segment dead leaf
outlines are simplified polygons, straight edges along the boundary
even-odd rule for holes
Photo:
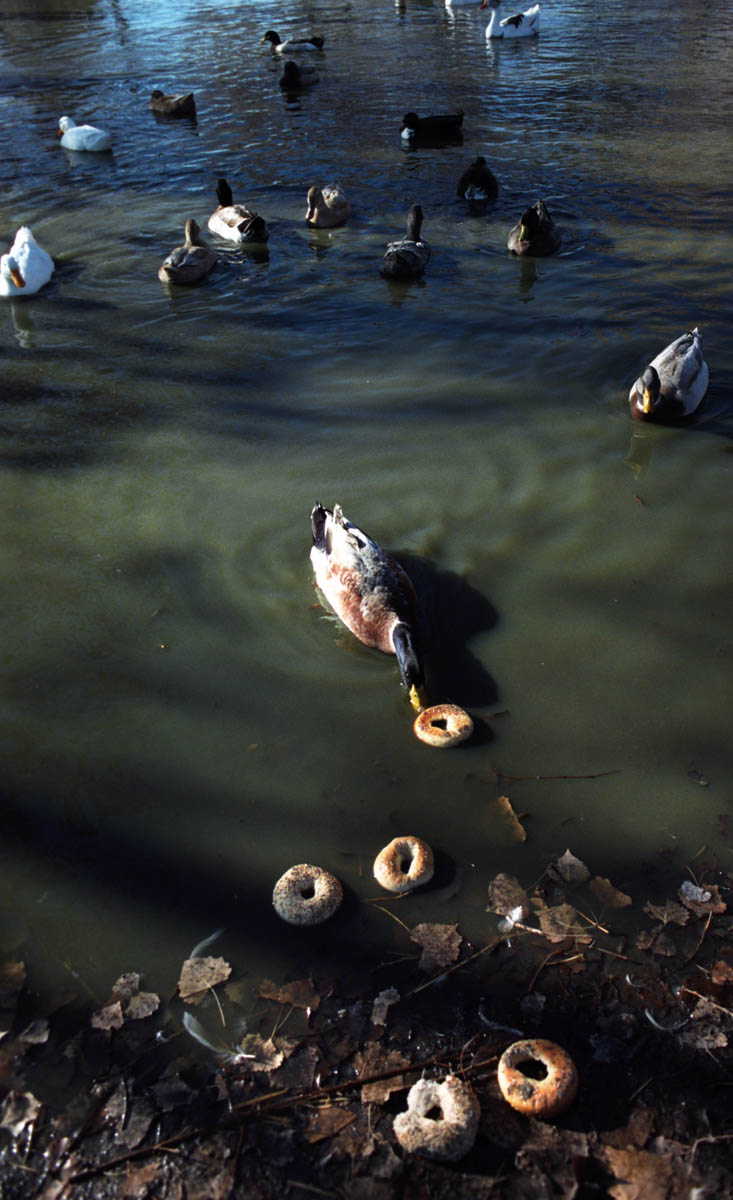
[[[140,1167],[133,1168],[128,1166],[126,1176],[120,1194],[122,1200],[140,1200],[150,1194],[149,1185],[153,1182],[160,1167],[160,1162],[157,1159]]]
[[[8,962],[0,965],[0,1039],[7,1035],[12,1027],[14,1021],[18,999],[26,978],[26,972],[25,965],[21,962]]]
[[[584,882],[590,878],[590,872],[586,865],[571,852],[569,847],[562,856],[558,858],[555,864],[555,868],[563,881],[569,884],[579,884]]]
[[[151,1015],[159,1009],[160,1005],[160,998],[154,993],[144,992],[140,992],[130,998],[124,1010],[124,1014],[125,1018],[133,1020],[143,1019]]]
[[[514,913],[518,907],[522,912],[515,920],[524,920],[530,913],[529,901],[526,893],[515,876],[504,873],[498,873],[488,886],[488,902],[487,911],[504,916]]]
[[[391,1049],[385,1053],[377,1043],[371,1043],[366,1050],[355,1055],[353,1065],[359,1077],[377,1075],[399,1068],[408,1068],[411,1062],[399,1050]],[[386,1103],[393,1092],[401,1090],[405,1087],[404,1076],[400,1074],[386,1079],[378,1079],[364,1084],[361,1090],[361,1099],[363,1103],[372,1103],[381,1104]]]
[[[526,831],[517,816],[507,796],[499,796],[496,802],[500,809],[502,817],[513,842],[525,842],[527,837]]]
[[[231,967],[223,958],[208,957],[187,959],[183,964],[180,978],[178,982],[178,989],[182,998],[186,1003],[197,1004],[203,999],[206,991],[225,981],[231,973]]]
[[[654,954],[668,957],[672,957],[677,954],[678,948],[671,936],[667,933],[665,929],[661,929],[659,933],[656,937],[652,948]]]
[[[120,1029],[124,1023],[124,1019],[122,1014],[121,1003],[117,1000],[115,1003],[108,1005],[94,1013],[91,1018],[91,1027],[108,1032],[114,1029]]]
[[[725,912],[727,907],[720,897],[718,885],[710,885],[703,889],[686,881],[681,886],[678,893],[683,904],[698,916],[706,916],[710,914],[720,914]]]
[[[354,1121],[356,1114],[349,1109],[332,1104],[328,1104],[311,1114],[306,1131],[306,1139],[313,1144],[323,1139],[334,1135]]]
[[[713,964],[711,976],[712,982],[716,985],[723,985],[733,983],[733,965],[722,959]]]
[[[270,1082],[272,1086],[279,1088],[310,1090],[315,1086],[316,1071],[319,1063],[319,1053],[317,1047],[312,1044],[308,1044],[295,1052],[284,1062],[280,1068],[270,1074]]]
[[[411,940],[424,948],[419,964],[420,968],[424,970],[430,970],[436,967],[446,967],[455,962],[458,957],[462,937],[457,931],[457,925],[449,925],[425,923],[418,925],[411,930],[410,935]]]
[[[616,909],[630,906],[633,898],[619,890],[606,878],[595,876],[590,883],[590,889],[599,901],[606,907]]]
[[[674,1181],[677,1167],[670,1158],[644,1151],[617,1149],[606,1146],[605,1157],[616,1181],[607,1192],[615,1200],[668,1200]]]
[[[655,905],[650,902],[644,905],[643,911],[654,919],[660,921],[665,925],[671,922],[680,926],[684,926],[689,920],[689,911],[675,900],[668,900],[664,906]]]
[[[388,1009],[400,1000],[400,994],[396,988],[391,987],[384,990],[376,996],[373,1003],[371,1019],[373,1025],[386,1025]]]
[[[264,998],[305,1010],[315,1011],[319,1006],[321,998],[310,979],[288,982],[279,987],[270,980],[263,980],[255,989],[260,996]]]
[[[272,1039],[265,1040],[259,1034],[247,1034],[240,1043],[240,1050],[247,1059],[247,1066],[254,1071],[269,1071],[274,1070],[282,1064],[285,1056]]]
[[[581,943],[589,943],[593,939],[585,928],[580,924],[576,910],[569,904],[565,903],[542,909],[537,916],[543,933],[552,943],[558,943],[570,937]]]
[[[0,1127],[8,1129],[13,1138],[18,1138],[28,1125],[34,1122],[40,1111],[42,1106],[32,1093],[12,1090],[8,1094],[0,1107]]]

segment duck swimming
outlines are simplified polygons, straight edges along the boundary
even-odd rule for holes
[[[446,142],[462,142],[462,128],[464,113],[462,109],[456,113],[431,115],[422,118],[413,112],[409,112],[403,117],[401,129],[401,138],[410,145],[434,145]]]
[[[269,233],[264,219],[243,205],[233,204],[232,191],[226,179],[220,178],[217,185],[217,197],[219,204],[207,221],[209,230],[228,240],[240,243],[264,243],[269,239]]]
[[[315,68],[311,64],[300,66],[292,59],[285,62],[279,84],[282,89],[289,92],[313,85],[319,81],[319,77]]]
[[[628,395],[631,417],[639,421],[668,422],[674,423],[689,417],[699,406],[707,390],[709,371],[703,356],[701,333],[695,328],[683,334],[665,348],[653,359],[633,385]]]
[[[0,258],[0,296],[27,296],[35,294],[49,281],[54,270],[54,264],[52,258],[36,241],[29,227],[19,227],[9,252]]]
[[[293,38],[282,41],[277,32],[270,30],[265,33],[260,44],[267,42],[271,44],[272,52],[279,55],[286,54],[322,50],[325,40],[323,36],[313,36],[309,38]]]
[[[111,137],[107,132],[90,125],[77,125],[70,116],[62,116],[59,120],[58,136],[62,147],[69,150],[99,152],[109,150],[111,143]]]
[[[470,201],[494,200],[498,193],[498,182],[486,162],[484,156],[478,156],[474,162],[464,172],[460,178],[457,187],[457,196]]]
[[[217,261],[217,256],[211,248],[201,240],[199,227],[195,220],[188,219],[185,226],[185,243],[175,248],[166,258],[159,269],[158,276],[162,282],[185,285],[196,283],[213,269]]]
[[[339,184],[332,184],[322,187],[312,186],[307,193],[307,208],[305,216],[306,222],[315,227],[333,227],[343,224],[350,214],[351,210],[350,202]]]
[[[502,9],[501,0],[483,0],[478,7],[485,8],[490,7],[492,11],[490,20],[486,30],[486,35],[487,40],[498,38],[513,38],[533,36],[539,34],[540,18],[540,3],[536,4],[527,10],[502,18]]]
[[[388,244],[380,270],[384,277],[392,279],[415,279],[420,277],[423,273],[431,254],[430,245],[420,237],[423,217],[422,206],[413,205],[408,214],[406,236],[399,240]]]
[[[196,109],[194,93],[190,92],[185,94],[164,94],[159,88],[152,92],[149,104],[150,110],[156,114],[166,116],[196,118]]]
[[[338,617],[360,641],[385,653],[396,655],[401,676],[408,691],[411,705],[418,712],[425,708],[424,670],[418,643],[418,605],[414,587],[402,567],[374,541],[345,517],[340,506],[335,504],[332,512],[316,502],[311,514],[313,544],[310,553],[317,585]]]
[[[508,249],[516,256],[549,256],[561,246],[562,236],[541,198],[532,206],[526,209],[519,221],[510,231],[507,243]]]

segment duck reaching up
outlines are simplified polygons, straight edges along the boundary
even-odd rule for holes
[[[310,553],[317,585],[339,618],[360,641],[385,653],[396,655],[401,676],[414,709],[419,712],[425,707],[424,669],[418,643],[418,602],[413,585],[403,568],[372,539],[345,517],[340,506],[335,504],[332,512],[316,502],[311,514],[313,544]]]
[[[280,87],[287,92],[293,92],[314,85],[320,80],[316,68],[309,64],[300,66],[294,60],[289,60],[284,63],[282,76],[279,81]]]
[[[431,254],[430,245],[420,237],[423,218],[423,211],[420,205],[413,205],[408,214],[406,236],[399,240],[388,244],[380,270],[384,277],[392,279],[415,279],[420,277],[423,273]]]
[[[653,359],[633,385],[629,394],[630,414],[635,420],[674,423],[692,415],[700,404],[707,390],[709,371],[703,356],[701,333],[695,328],[679,337],[665,348]]]
[[[403,141],[412,146],[421,145],[435,146],[451,142],[457,143],[462,141],[463,109],[456,113],[431,115],[422,118],[412,111],[405,114],[402,121],[401,134]]]
[[[62,116],[59,120],[58,136],[62,147],[69,150],[99,152],[109,150],[111,143],[111,138],[109,133],[91,125],[77,125],[70,116]]]
[[[152,92],[149,104],[150,110],[157,115],[176,117],[183,117],[196,118],[196,109],[194,93],[190,92],[185,94],[164,94],[161,89],[156,89]]]
[[[478,156],[474,162],[464,171],[458,182],[457,191],[458,196],[469,201],[485,201],[497,199],[498,191],[498,182],[486,162],[485,156]]]
[[[238,243],[264,243],[269,239],[269,233],[264,219],[241,204],[233,204],[232,191],[226,179],[220,178],[217,185],[218,206],[207,220],[209,230],[228,240]]]
[[[188,219],[185,226],[185,243],[175,248],[163,262],[158,272],[161,282],[185,285],[195,284],[213,269],[217,261],[217,256],[211,248],[201,240],[199,226],[195,220]]]
[[[511,230],[508,236],[507,247],[513,254],[519,256],[549,256],[561,246],[562,236],[541,198],[523,212],[521,219]]]
[[[502,17],[502,5],[501,0],[482,0],[479,8],[491,8],[491,16],[485,35],[487,39],[530,37],[538,34],[540,25],[540,4],[538,3],[523,12],[517,12],[509,16]]]
[[[0,295],[9,297],[34,295],[49,281],[54,270],[54,264],[52,258],[36,241],[29,227],[22,226],[18,229],[13,244],[8,252],[0,257]]]
[[[338,183],[322,187],[312,186],[307,193],[307,208],[305,216],[306,222],[312,226],[325,228],[338,226],[344,223],[350,214],[351,210],[351,205],[345,193]]]
[[[261,43],[269,42],[273,53],[278,55],[322,50],[325,40],[323,36],[312,36],[308,38],[292,38],[282,41],[276,31],[268,30],[262,38]]]

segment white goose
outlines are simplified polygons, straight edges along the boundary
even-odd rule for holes
[[[70,116],[62,116],[59,121],[58,137],[60,138],[60,144],[66,149],[77,151],[86,151],[101,152],[110,148],[111,140],[109,133],[91,125],[77,125]]]
[[[19,227],[11,250],[0,259],[0,296],[28,296],[34,294],[49,281],[54,270],[54,264],[50,255],[38,245],[29,227]]]
[[[491,7],[491,17],[486,30],[486,40],[497,38],[513,38],[533,36],[539,34],[540,20],[540,4],[538,3],[523,12],[518,12],[502,18],[502,5],[501,0],[482,0],[481,8]]]

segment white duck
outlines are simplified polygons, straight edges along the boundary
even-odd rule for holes
[[[62,116],[59,121],[58,137],[60,138],[60,144],[66,149],[77,151],[86,151],[101,152],[110,148],[111,140],[109,133],[91,125],[77,125],[70,116]]]
[[[345,193],[338,183],[322,187],[312,186],[307,193],[307,207],[305,219],[308,224],[317,227],[333,227],[343,224],[351,213],[351,205]]]
[[[702,352],[702,338],[699,329],[695,328],[679,337],[656,356],[633,385],[629,394],[630,411],[632,418],[642,421],[675,422],[690,416],[700,404],[707,389],[709,371]]]
[[[497,38],[513,38],[533,36],[539,34],[540,20],[540,4],[538,3],[523,12],[518,12],[506,17],[502,17],[502,5],[501,0],[482,0],[481,8],[491,8],[491,17],[486,30],[486,40]]]
[[[11,250],[0,259],[0,296],[26,296],[34,294],[49,281],[54,270],[54,264],[50,255],[38,245],[29,227],[19,227]]]

